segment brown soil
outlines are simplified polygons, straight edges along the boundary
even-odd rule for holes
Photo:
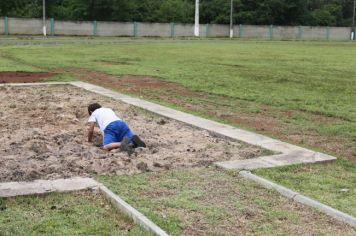
[[[339,136],[326,136],[314,130],[305,130],[301,127],[289,122],[293,116],[299,114],[307,117],[312,122],[323,124],[341,124],[348,121],[338,118],[325,116],[320,114],[316,114],[305,111],[296,110],[284,111],[263,105],[259,112],[248,112],[241,110],[239,112],[239,107],[246,106],[247,101],[240,101],[222,96],[209,94],[204,92],[198,92],[177,84],[164,81],[157,78],[142,76],[134,76],[128,75],[120,77],[108,75],[104,73],[84,70],[85,69],[69,69],[59,72],[67,72],[75,74],[80,79],[98,85],[128,93],[141,97],[152,100],[168,102],[181,107],[189,111],[200,113],[221,119],[233,124],[251,128],[263,134],[269,135],[285,141],[309,147],[313,147],[348,158],[348,159],[356,161],[356,141]],[[186,98],[192,98],[198,102],[194,104]]]
[[[89,176],[99,174],[117,174],[164,170],[175,168],[188,168],[198,166],[207,166],[216,161],[252,158],[262,154],[261,149],[218,137],[204,130],[196,129],[175,121],[162,118],[110,99],[69,86],[13,87],[5,86],[0,88],[0,100],[3,101],[0,116],[0,182],[40,179],[48,179],[75,176]],[[87,105],[92,102],[99,102],[104,106],[113,108],[123,119],[127,121],[134,131],[146,141],[148,148],[142,148],[136,149],[134,154],[130,156],[126,153],[118,151],[106,152],[86,142]],[[101,144],[101,134],[97,131],[95,137],[95,144]]]
[[[0,83],[27,83],[40,82],[57,74],[53,73],[40,73],[22,72],[0,72]]]

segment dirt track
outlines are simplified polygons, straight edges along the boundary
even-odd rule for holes
[[[120,174],[147,171],[156,171],[174,168],[185,168],[210,165],[213,161],[251,158],[261,154],[261,149],[216,137],[206,131],[196,129],[175,121],[156,116],[152,114],[113,100],[69,86],[15,87],[0,87],[0,98],[2,106],[0,113],[0,182],[77,176],[90,176],[98,174]],[[99,102],[104,106],[111,107],[132,127],[133,131],[141,136],[148,143],[148,148],[138,150],[130,157],[125,153],[116,150],[108,153],[86,142],[87,105],[92,102]],[[95,143],[101,143],[101,135],[98,128],[95,137]]]

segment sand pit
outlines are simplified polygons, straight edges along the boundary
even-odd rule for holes
[[[0,88],[0,98],[2,106],[0,113],[0,182],[40,179],[52,179],[61,177],[82,176],[91,176],[99,174],[127,174],[146,171],[156,171],[175,168],[185,168],[209,165],[216,161],[253,158],[262,154],[263,150],[255,147],[219,137],[204,130],[197,129],[173,120],[160,117],[153,114],[114,100],[67,85],[55,86],[15,87],[6,86]],[[149,147],[136,149],[134,154],[130,156],[126,153],[117,151],[106,152],[87,142],[86,138],[87,105],[92,102],[99,102],[104,106],[113,108],[119,116],[129,123],[134,132],[141,136],[146,142]],[[101,143],[101,135],[99,129],[96,129],[95,138],[95,143]]]

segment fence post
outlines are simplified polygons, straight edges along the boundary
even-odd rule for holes
[[[175,24],[173,21],[171,24],[171,37],[174,38],[175,36]]]
[[[136,37],[138,36],[138,26],[137,22],[133,22],[133,36]]]
[[[208,24],[206,24],[206,37],[209,37],[210,35],[210,25]]]
[[[51,35],[54,36],[55,34],[54,22],[54,18],[51,18]]]
[[[97,20],[93,21],[93,36],[96,36],[97,34],[97,21],[95,21]]]
[[[273,25],[270,25],[269,30],[269,36],[270,40],[273,40]]]
[[[303,30],[302,26],[299,26],[298,31],[298,39],[301,40],[303,39]]]
[[[331,27],[327,26],[326,31],[326,40],[330,40],[330,28]]]
[[[356,28],[355,26],[354,31],[353,40],[356,40]]]
[[[242,38],[243,36],[243,35],[244,31],[243,33],[244,28],[242,24],[240,24],[239,27],[239,38]]]
[[[9,35],[9,30],[8,17],[6,17],[4,18],[5,30],[5,35]]]

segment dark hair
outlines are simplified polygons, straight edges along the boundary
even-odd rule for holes
[[[92,103],[94,104],[90,104],[88,107],[88,112],[90,116],[96,109],[102,108],[101,107],[101,105],[97,103]]]

